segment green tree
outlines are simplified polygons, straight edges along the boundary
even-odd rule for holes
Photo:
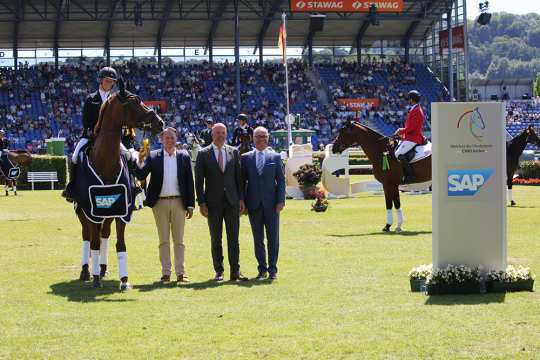
[[[534,96],[540,96],[540,72],[539,72],[536,79],[534,89]]]

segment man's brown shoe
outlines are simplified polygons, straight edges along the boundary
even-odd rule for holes
[[[170,282],[170,275],[163,275],[160,280],[163,283]]]
[[[177,276],[177,282],[180,283],[188,283],[190,282],[189,278],[186,274],[182,274]]]

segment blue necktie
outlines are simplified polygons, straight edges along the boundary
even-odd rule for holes
[[[261,175],[263,170],[264,164],[263,152],[257,151],[256,168],[257,166],[258,174]]]

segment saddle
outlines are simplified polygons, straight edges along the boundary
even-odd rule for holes
[[[73,197],[75,201],[75,208],[80,209],[88,220],[95,223],[102,223],[107,218],[120,218],[125,224],[130,222],[133,209],[133,204],[134,184],[133,177],[129,174],[128,169],[127,161],[125,157],[121,155],[121,168],[113,184],[105,183],[92,167],[86,152],[81,151],[80,161],[77,165],[77,181],[73,190]]]
[[[17,180],[20,174],[20,168],[14,164],[9,160],[9,152],[5,150],[1,151],[0,152],[0,177],[4,177],[8,179],[9,180]]]

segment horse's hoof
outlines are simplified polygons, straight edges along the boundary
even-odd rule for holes
[[[99,276],[95,275],[93,277],[93,288],[103,288],[103,285]]]
[[[400,233],[402,231],[401,227],[396,227],[395,231],[396,233]]]
[[[108,274],[107,269],[107,265],[103,264],[100,264],[100,276],[101,278],[105,278]]]
[[[381,230],[384,232],[389,232],[390,230],[391,225],[387,224],[386,224],[384,228]]]
[[[122,292],[131,290],[132,288],[131,284],[128,282],[124,283],[121,283],[120,287],[120,291],[122,291]]]
[[[512,200],[510,204],[510,206],[515,206],[516,205],[515,201]]]
[[[132,288],[131,284],[127,281],[123,282],[121,282],[120,287],[120,291],[128,291],[132,289]]]
[[[83,268],[80,273],[80,281],[89,281],[90,279],[90,273],[86,264]]]

